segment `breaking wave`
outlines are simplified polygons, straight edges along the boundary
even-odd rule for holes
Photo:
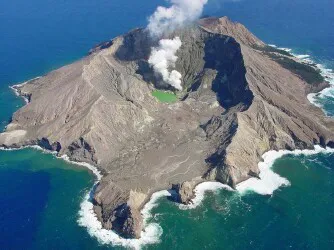
[[[101,172],[93,165],[83,162],[71,161],[67,155],[57,156],[57,152],[44,149],[36,144],[31,146],[24,146],[16,148],[8,148],[0,147],[0,150],[5,151],[15,151],[30,148],[38,150],[44,153],[53,154],[56,158],[61,159],[69,163],[85,167],[89,169],[96,177],[96,181],[92,189],[86,193],[81,203],[79,212],[78,223],[81,227],[86,227],[89,234],[97,239],[100,244],[110,244],[116,246],[121,246],[134,249],[141,249],[143,245],[158,243],[162,234],[162,228],[156,223],[149,223],[148,221],[152,216],[151,210],[158,205],[158,200],[163,197],[167,197],[172,195],[170,191],[165,190],[154,193],[148,203],[146,203],[141,212],[144,222],[144,228],[141,234],[141,239],[126,239],[121,237],[113,231],[109,230],[103,229],[100,221],[99,221],[93,208],[92,198],[92,194],[96,186],[102,177]]]
[[[55,155],[58,153],[54,151],[49,151],[37,145],[29,145],[27,146],[23,146],[15,148],[10,148],[0,147],[0,150],[3,151],[14,151],[30,148],[38,150],[44,152],[42,153],[46,153]]]
[[[22,95],[20,95],[19,91],[17,89],[18,87],[22,87],[23,86],[29,82],[40,78],[41,77],[38,77],[34,78],[28,81],[24,82],[23,83],[10,86],[8,87],[13,90],[16,96],[21,97],[25,102],[27,104],[29,103],[29,99],[26,97]]]
[[[180,204],[179,207],[180,209],[185,210],[189,209],[193,209],[199,206],[202,202],[205,196],[205,193],[208,191],[216,191],[222,189],[224,189],[232,191],[233,189],[229,186],[228,185],[217,182],[205,182],[198,184],[195,188],[194,193],[195,191],[195,196],[191,201],[191,203],[187,205],[183,204]]]
[[[71,161],[67,155],[58,156],[58,152],[56,151],[51,151],[43,148],[37,145],[29,145],[27,146],[23,146],[16,148],[10,148],[0,147],[0,150],[5,151],[15,151],[30,148],[41,151],[42,153],[51,154],[55,156],[56,158],[61,159],[71,164],[82,166],[90,170],[96,177],[98,181],[102,178],[102,175],[100,171],[94,166],[88,163],[82,162]]]
[[[69,163],[85,167],[91,171],[96,177],[98,181],[100,181],[102,177],[102,175],[100,171],[94,166],[88,163],[82,162],[78,162],[70,160],[68,156],[67,155],[63,155],[59,157],[56,158],[59,158]]]
[[[287,150],[271,151],[266,152],[262,157],[264,159],[258,165],[260,171],[259,178],[251,178],[237,185],[237,189],[242,195],[247,191],[253,191],[259,194],[264,195],[271,195],[277,189],[282,186],[286,186],[290,185],[289,181],[275,173],[271,169],[275,161],[285,155],[296,155],[294,156],[303,155],[307,156],[322,153],[334,153],[334,148],[323,148],[317,145],[313,150],[308,149],[304,150],[297,150],[291,151]]]
[[[126,239],[121,237],[113,231],[104,229],[101,223],[98,219],[93,207],[92,198],[92,193],[102,176],[97,168],[87,163],[73,162],[66,155],[57,158],[60,158],[70,163],[86,167],[92,171],[96,175],[97,179],[92,190],[86,193],[80,206],[78,224],[83,227],[86,227],[89,234],[93,237],[97,239],[100,244],[110,244],[116,246],[121,246],[134,249],[140,249],[145,245],[159,243],[163,231],[159,224],[149,221],[153,216],[152,209],[158,206],[159,199],[172,196],[172,192],[165,190],[153,193],[148,203],[146,203],[141,212],[144,222],[144,226],[140,239]],[[272,151],[267,152],[262,156],[263,160],[258,164],[260,171],[259,178],[251,178],[237,185],[236,190],[242,195],[249,191],[253,191],[262,195],[270,195],[281,186],[286,186],[290,185],[289,181],[275,173],[271,169],[275,161],[285,155],[313,155],[321,153],[334,153],[334,149],[330,148],[323,148],[316,145],[314,150],[298,150],[290,151],[286,150]],[[203,182],[196,186],[195,191],[195,197],[189,205],[179,205],[179,209],[193,209],[199,206],[202,202],[207,191],[216,191],[222,189],[233,191],[229,186],[218,182]],[[20,148],[11,149],[0,148],[0,150],[18,150],[24,148],[32,148],[40,150],[46,153],[56,154],[56,152],[52,152],[45,150],[38,146],[28,146]]]
[[[93,204],[91,201],[90,193],[87,193],[82,203],[81,204],[81,208],[79,212],[79,217],[78,221],[79,225],[87,228],[88,232],[91,236],[96,238],[101,244],[111,244],[115,246],[122,246],[128,248],[137,249],[141,249],[143,245],[159,243],[162,232],[162,228],[156,223],[148,223],[148,221],[152,216],[151,210],[158,205],[158,200],[163,197],[172,196],[167,190],[157,192],[152,195],[150,200],[144,207],[141,212],[143,216],[144,222],[144,228],[141,234],[141,238],[137,239],[126,239],[121,237],[113,231],[104,229],[100,221],[99,221],[93,208]]]

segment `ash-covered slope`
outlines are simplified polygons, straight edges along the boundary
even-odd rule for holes
[[[176,69],[183,74],[183,91],[178,102],[172,104],[160,103],[150,94],[154,88],[165,88],[154,75],[147,61],[151,47],[155,44],[141,28],[93,48],[89,56],[73,64],[66,66],[16,88],[20,94],[29,98],[29,103],[14,114],[12,121],[5,133],[0,134],[0,145],[7,147],[38,144],[45,148],[67,154],[72,160],[88,162],[100,168],[104,175],[95,192],[95,210],[105,228],[112,229],[128,237],[140,237],[142,226],[141,208],[154,191],[174,187],[179,193],[179,201],[186,203],[193,197],[193,188],[197,183],[207,180],[217,180],[232,186],[259,173],[257,165],[263,153],[271,149],[312,148],[314,144],[334,146],[334,122],[323,115],[322,111],[308,102],[306,95],[311,91],[318,91],[328,85],[312,66],[302,64],[283,51],[270,48],[248,31],[243,25],[231,22],[228,18],[205,18],[196,25],[176,32],[169,37],[179,36],[183,42],[178,54]]]

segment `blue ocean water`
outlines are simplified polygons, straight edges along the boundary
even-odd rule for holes
[[[285,249],[289,248],[306,249],[333,249],[334,217],[332,213],[334,188],[332,184],[333,170],[333,155],[320,155],[306,158],[300,157],[285,157],[275,165],[275,171],[290,180],[291,186],[279,190],[271,197],[252,194],[240,197],[225,191],[209,195],[199,208],[189,211],[181,211],[173,204],[163,200],[154,212],[159,215],[155,218],[164,231],[160,243],[147,247],[159,249],[188,249],[190,245],[211,249],[243,249],[251,247],[259,249]],[[164,0],[94,0],[35,0],[31,1],[19,0],[0,0],[0,131],[9,122],[13,112],[23,105],[23,101],[14,95],[8,86],[43,74],[85,56],[89,49],[98,43],[116,36],[138,26],[145,26],[148,17],[159,4],[165,4]],[[32,149],[18,151],[0,151],[0,249],[108,249],[113,247],[106,245],[100,245],[98,241],[90,236],[85,229],[77,224],[78,214],[82,198],[92,185],[94,177],[87,170],[74,166]],[[210,0],[205,9],[205,14],[220,16],[227,15],[233,20],[240,21],[265,42],[283,47],[291,48],[297,53],[311,55],[312,59],[330,69],[334,69],[334,1],[330,0],[242,0],[238,1],[226,0]],[[334,98],[324,97],[321,101],[328,113],[334,114]]]

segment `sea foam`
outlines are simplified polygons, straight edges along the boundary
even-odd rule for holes
[[[285,155],[313,155],[321,153],[333,153],[334,149],[330,148],[323,148],[317,145],[316,144],[314,150],[307,149],[305,150],[301,150],[287,151],[289,150],[270,151],[266,152],[262,157],[263,161],[259,162],[258,166],[260,171],[259,178],[251,178],[237,185],[236,189],[243,195],[246,191],[253,191],[259,194],[266,195],[272,195],[275,190],[282,186],[286,186],[290,185],[289,181],[275,173],[271,169],[275,161]]]
[[[96,177],[96,181],[93,187],[84,197],[81,203],[79,212],[78,223],[81,227],[86,227],[89,234],[97,239],[100,244],[110,244],[116,246],[121,246],[133,249],[141,249],[143,245],[158,243],[162,234],[162,228],[156,223],[148,223],[149,219],[152,218],[151,210],[158,205],[158,200],[162,197],[171,196],[171,192],[165,190],[154,193],[148,203],[146,203],[141,212],[144,222],[144,228],[141,234],[141,239],[126,239],[121,237],[113,231],[102,228],[102,224],[98,219],[95,212],[94,212],[91,194],[102,177],[101,172],[93,165],[83,162],[71,161],[67,155],[57,156],[57,152],[44,149],[42,147],[35,145],[30,146],[24,146],[17,148],[8,148],[0,147],[0,150],[7,151],[13,151],[31,148],[38,150],[44,153],[52,154],[57,158],[65,161],[69,163],[85,167],[89,169]]]
[[[145,245],[159,243],[163,231],[159,224],[148,221],[153,217],[152,209],[158,206],[159,199],[173,195],[171,191],[164,190],[152,194],[150,200],[145,205],[141,211],[143,217],[144,225],[143,230],[139,239],[126,239],[121,237],[113,231],[104,229],[99,221],[93,208],[93,204],[91,201],[91,191],[87,192],[80,206],[78,224],[83,227],[86,227],[89,234],[97,239],[100,244],[110,244],[116,246],[121,246],[133,249],[140,249]],[[285,150],[273,151],[269,151],[262,156],[263,160],[258,164],[260,170],[259,179],[255,178],[251,178],[237,185],[237,191],[242,195],[249,191],[253,191],[262,195],[271,195],[277,189],[282,186],[286,186],[290,184],[288,180],[275,173],[271,169],[275,161],[285,155],[313,155],[321,153],[334,153],[334,149],[330,148],[323,148],[316,145],[314,150],[297,150],[291,151]],[[193,209],[199,206],[202,202],[207,191],[214,191],[222,189],[233,191],[229,186],[218,182],[203,182],[196,186],[195,191],[195,197],[189,205],[179,205],[179,209]],[[59,157],[60,158],[70,163],[86,167],[92,171],[97,176],[97,180],[94,185],[93,190],[98,183],[102,176],[98,169],[87,163],[73,162],[66,156]],[[0,150],[17,150],[29,147],[41,150],[46,153],[51,153],[56,154],[56,152],[52,152],[45,150],[38,146],[29,146],[15,149],[10,149],[0,148]]]
[[[194,193],[195,191],[195,197],[191,200],[190,204],[184,205],[186,204],[180,204],[179,207],[180,209],[185,210],[189,209],[193,209],[199,206],[202,202],[205,196],[205,193],[209,191],[216,191],[222,189],[224,189],[232,191],[233,189],[229,186],[228,185],[217,182],[205,182],[198,184],[195,188]]]
[[[42,153],[46,153],[55,155],[58,153],[55,151],[51,151],[44,149],[41,147],[37,145],[26,145],[28,146],[23,146],[15,148],[10,148],[0,147],[0,150],[3,151],[14,151],[30,148],[38,150],[44,152]]]
[[[310,58],[310,55],[307,54],[303,55],[299,55],[295,54],[297,55],[294,54],[292,55],[296,55],[294,56],[297,57],[299,59],[305,59]]]
[[[324,108],[319,99],[324,98],[334,98],[334,74],[333,70],[325,68],[325,66],[321,64],[316,64],[317,67],[320,71],[323,77],[329,82],[330,86],[317,93],[310,93],[307,97],[310,102],[316,106],[322,108],[326,115],[328,115],[327,111]],[[310,59],[307,60],[310,61]]]
[[[148,221],[152,216],[151,210],[158,205],[158,200],[162,197],[171,196],[171,193],[165,190],[154,193],[148,203],[146,203],[141,212],[143,217],[144,225],[140,239],[126,239],[121,237],[113,231],[104,229],[101,223],[98,219],[95,212],[94,212],[91,194],[102,177],[101,172],[93,165],[83,162],[77,162],[70,160],[67,155],[58,156],[56,152],[46,150],[37,145],[33,145],[29,146],[24,146],[17,148],[8,148],[0,147],[0,150],[8,151],[19,150],[27,148],[32,148],[43,152],[44,153],[51,153],[56,157],[65,161],[71,164],[79,165],[88,168],[96,177],[96,181],[92,189],[88,192],[86,194],[80,206],[78,224],[83,227],[86,227],[89,234],[97,239],[100,244],[110,244],[116,246],[121,246],[133,249],[141,249],[143,245],[158,243],[162,234],[162,228],[156,223],[149,223]],[[22,97],[28,105],[29,100],[20,94],[16,87],[20,87],[28,83],[28,81],[21,84],[10,86],[16,95]]]
[[[100,181],[102,177],[102,175],[100,171],[94,166],[88,163],[84,162],[78,162],[70,160],[68,156],[67,155],[63,155],[59,157],[56,158],[59,158],[69,163],[82,166],[85,167],[91,171],[96,177],[98,181]]]
[[[79,212],[79,217],[78,221],[79,225],[87,228],[88,232],[91,236],[96,238],[101,244],[110,244],[116,246],[122,246],[127,248],[136,249],[141,249],[143,245],[159,243],[162,232],[162,228],[156,223],[149,223],[148,221],[152,216],[151,210],[158,205],[158,200],[163,197],[171,196],[171,193],[165,190],[154,193],[149,202],[147,202],[141,212],[143,217],[144,225],[143,230],[141,233],[141,238],[137,239],[126,239],[121,237],[113,231],[104,229],[100,221],[99,221],[93,208],[93,204],[91,200],[89,192],[84,198],[84,200],[81,204],[81,208]]]
[[[28,81],[24,82],[23,83],[10,86],[8,87],[13,90],[16,96],[23,98],[23,99],[27,105],[29,102],[28,98],[22,95],[20,95],[19,91],[16,89],[23,86],[29,82],[40,78],[40,76],[38,77],[36,77]]]

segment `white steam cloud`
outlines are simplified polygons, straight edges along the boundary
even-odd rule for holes
[[[199,18],[203,11],[203,7],[209,0],[167,0],[173,5],[168,8],[160,6],[157,8],[153,15],[149,17],[149,21],[148,28],[152,36],[156,36],[158,37],[162,35],[167,32],[170,32],[176,29],[181,27],[185,24],[193,21]]]
[[[182,74],[175,70],[169,71],[169,68],[174,67],[178,57],[175,55],[177,51],[182,45],[181,41],[179,37],[175,37],[174,39],[163,39],[159,41],[159,47],[155,48],[152,48],[152,52],[148,61],[151,66],[153,67],[154,71],[162,76],[163,81],[172,86],[178,90],[182,90],[181,82]]]
[[[182,26],[199,18],[203,11],[203,7],[209,0],[167,0],[173,5],[168,8],[159,6],[149,19],[148,29],[152,37],[160,37],[164,34],[169,33]],[[149,63],[153,68],[156,74],[161,75],[163,81],[172,86],[178,90],[182,90],[182,77],[181,73],[176,70],[170,70],[174,67],[177,59],[176,53],[181,46],[183,44],[178,36],[173,39],[163,39],[159,41],[159,45],[157,48],[153,48],[149,59]]]

